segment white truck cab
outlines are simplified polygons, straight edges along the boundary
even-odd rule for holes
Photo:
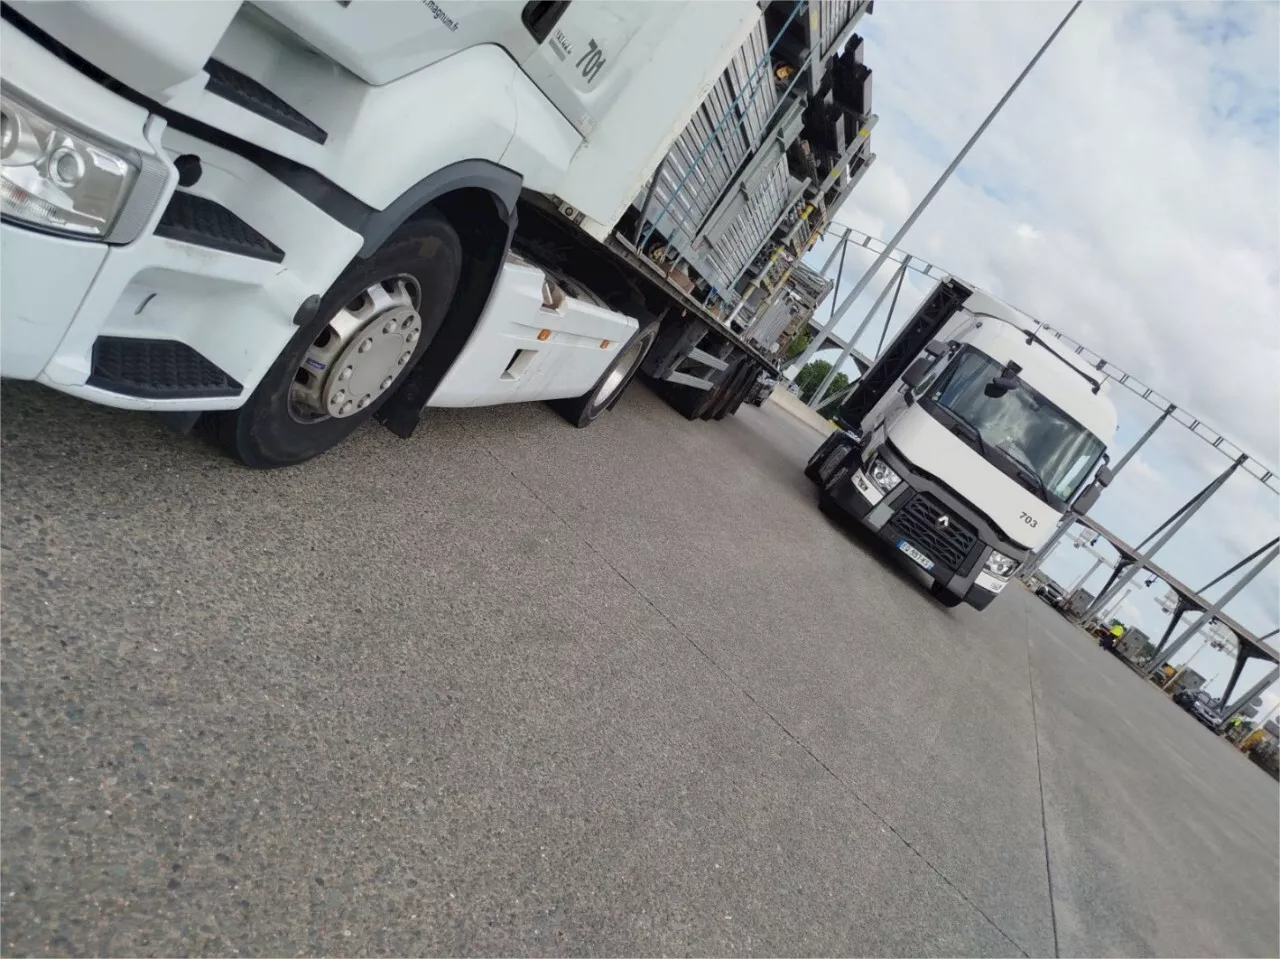
[[[840,411],[844,426],[814,454],[807,472],[821,484],[824,504],[857,519],[932,577],[934,594],[948,606],[966,602],[981,610],[1001,591],[1019,565],[1046,541],[1069,506],[1083,513],[1110,477],[1104,462],[1118,422],[1105,379],[1071,353],[1064,353],[1037,336],[1035,322],[991,296],[949,279],[938,286]]]

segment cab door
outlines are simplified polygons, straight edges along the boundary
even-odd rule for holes
[[[525,5],[525,22],[540,42],[530,55],[520,61],[523,70],[581,135],[587,137],[637,72],[658,51],[673,14],[684,6],[685,2],[638,2],[634,0],[578,0],[558,3],[535,2]]]

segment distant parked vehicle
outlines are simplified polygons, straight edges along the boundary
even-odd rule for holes
[[[1197,691],[1183,690],[1176,694],[1174,698],[1176,703],[1181,696],[1186,704],[1182,707],[1190,712],[1196,719],[1208,728],[1215,729],[1223,720],[1220,710],[1221,704],[1202,689]]]
[[[1056,608],[1060,606],[1064,598],[1064,594],[1058,585],[1052,582],[1044,582],[1036,589],[1035,594],[1045,602],[1051,606]]]
[[[765,373],[755,382],[748,393],[746,401],[759,408],[763,403],[773,392],[778,382],[776,378]]]
[[[1181,689],[1172,698],[1174,703],[1183,709],[1189,711],[1192,703],[1196,698],[1198,694],[1196,690]]]

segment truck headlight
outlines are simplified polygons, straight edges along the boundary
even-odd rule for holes
[[[985,561],[985,569],[994,575],[1001,577],[1008,577],[1018,564],[1015,560],[997,551],[992,551]]]
[[[142,164],[137,154],[124,146],[106,143],[65,122],[42,114],[34,107],[6,92],[0,99],[0,208],[1,215],[55,232],[79,236],[106,238],[126,200]]]
[[[872,462],[866,473],[871,480],[882,492],[887,494],[896,488],[901,482],[900,476],[882,460],[878,458]]]

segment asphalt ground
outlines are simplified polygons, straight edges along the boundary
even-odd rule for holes
[[[823,517],[799,468],[820,437],[771,403],[719,423],[686,422],[641,387],[588,431],[571,430],[543,406],[433,412],[410,442],[375,427],[302,469],[246,472],[198,439],[172,436],[147,417],[102,410],[24,383],[2,387],[2,758],[0,835],[0,944],[5,955],[361,954],[1276,955],[1280,930],[1277,784],[1018,587],[985,612],[944,609],[879,548]]]

